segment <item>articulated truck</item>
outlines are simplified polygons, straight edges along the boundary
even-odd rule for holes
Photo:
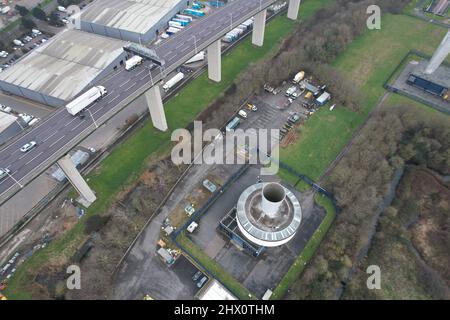
[[[142,64],[144,59],[141,57],[136,55],[132,57],[125,62],[125,68],[128,72],[129,71],[133,69],[139,65]]]
[[[107,95],[107,91],[105,87],[101,86],[97,86],[92,88],[68,104],[66,106],[67,111],[74,116],[78,114],[82,111],[101,99]]]
[[[165,92],[169,92],[168,91],[182,80],[184,79],[184,74],[181,72],[180,72],[174,76],[174,77],[169,80],[164,84],[163,89]]]

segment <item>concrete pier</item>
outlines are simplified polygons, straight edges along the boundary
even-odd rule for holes
[[[426,74],[431,74],[435,72],[440,66],[450,53],[450,30],[449,30],[438,48],[434,54],[427,67],[425,71]]]
[[[92,190],[88,185],[77,169],[72,161],[70,156],[66,154],[66,156],[57,162],[59,166],[64,173],[67,178],[72,185],[77,191],[83,199],[84,205],[85,203],[87,207],[91,204],[95,202],[97,198]]]
[[[265,27],[266,23],[267,10],[264,10],[255,15],[254,26],[252,38],[252,43],[257,46],[263,46],[264,42]]]
[[[287,17],[292,20],[297,20],[299,12],[301,1],[302,0],[289,0],[289,5],[288,10]]]
[[[163,132],[168,130],[168,126],[166,118],[160,91],[159,85],[155,85],[145,93],[145,97],[150,113],[153,125],[155,128]]]

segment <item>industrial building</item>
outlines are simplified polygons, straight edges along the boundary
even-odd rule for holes
[[[100,80],[124,63],[127,54],[123,49],[126,42],[76,30],[65,30],[54,37],[40,47],[35,49],[25,56],[10,68],[0,74],[0,89],[7,92],[48,105],[56,107],[63,106],[90,85]]]
[[[190,2],[185,0],[97,0],[86,7],[81,16],[81,30],[127,41],[131,41],[139,43],[147,43],[154,39],[163,28],[167,26],[168,22],[173,16],[187,7]]]

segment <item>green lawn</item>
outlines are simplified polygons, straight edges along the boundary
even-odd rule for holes
[[[363,100],[361,104],[363,110],[359,113],[351,112],[339,105],[332,112],[326,107],[317,112],[301,129],[301,134],[298,142],[285,149],[282,149],[280,154],[282,161],[315,180],[319,178],[339,153],[368,114],[385,92],[383,84],[397,65],[412,48],[431,55],[442,39],[447,30],[405,15],[393,15],[385,14],[382,21],[382,29],[378,31],[368,31],[351,43],[349,47],[334,61],[333,66],[341,71],[361,89]],[[291,182],[295,180],[283,171],[282,176]]]

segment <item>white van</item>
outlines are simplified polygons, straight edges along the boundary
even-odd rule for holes
[[[9,175],[10,171],[9,169],[5,168],[0,168],[0,179],[2,179]]]
[[[240,110],[238,114],[240,114],[238,115],[245,119],[249,116],[247,114],[244,110]]]

